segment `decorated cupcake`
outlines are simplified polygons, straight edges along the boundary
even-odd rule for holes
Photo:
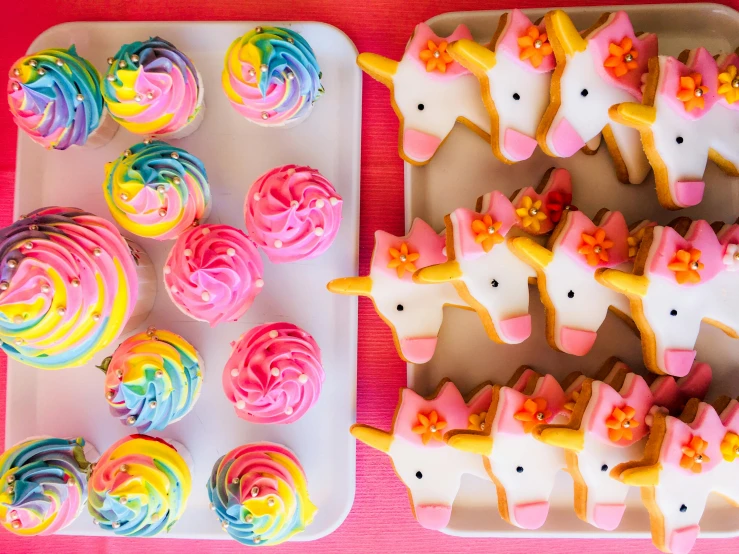
[[[86,446],[85,439],[79,438],[70,440],[57,438],[45,437],[28,439],[11,447],[0,456],[0,521],[5,528],[15,534],[27,536],[53,534],[73,522],[80,514],[87,501],[87,474],[92,466],[85,455],[94,456],[94,449]]]
[[[316,170],[304,166],[286,165],[271,170],[259,177],[252,185],[247,194],[244,207],[246,228],[251,239],[261,248],[273,263],[283,263],[314,258],[327,250],[335,239],[341,223],[342,200],[330,182]]]
[[[165,287],[174,304],[184,313],[197,320],[207,322],[213,327],[219,323],[238,320],[252,304],[264,285],[262,260],[253,242],[241,231],[227,225],[203,225],[189,230],[178,237],[167,259],[163,270]]]
[[[191,488],[191,474],[185,457],[169,441],[143,435],[131,435],[116,442],[104,453],[93,469],[88,485],[89,499],[88,504],[94,523],[121,536],[149,537],[171,529],[184,512]]]
[[[201,76],[190,59],[172,44],[158,37],[123,45],[116,55],[108,59],[109,68],[102,87],[102,93],[110,113],[123,127],[136,134],[175,138],[183,138],[196,130],[200,125],[205,109],[203,101],[204,91]]]
[[[8,101],[11,113],[16,123],[31,139],[49,149],[63,150],[73,145],[99,147],[110,141],[118,129],[118,124],[105,112],[100,85],[100,75],[88,61],[78,56],[75,46],[66,49],[60,48],[43,50],[32,55],[23,57],[14,63],[9,72]]]
[[[301,418],[318,399],[325,376],[321,361],[320,349],[311,335],[293,324],[282,322],[261,325],[250,330],[232,345],[232,351],[223,373],[223,385],[226,396],[234,405],[238,416],[253,423],[291,423]]]
[[[296,124],[308,117],[315,101],[324,93],[320,80],[321,72],[313,50],[304,38],[293,30],[277,27],[257,27],[232,43],[226,54],[222,82],[224,90],[233,107],[248,120],[263,126],[283,126]]]
[[[207,487],[212,508],[221,522],[222,528],[239,543],[250,546],[266,546],[279,544],[288,540],[296,534],[303,531],[312,521],[317,510],[309,498],[305,474],[295,454],[283,446],[273,443],[263,442],[238,447],[219,459],[214,466]]]
[[[148,330],[130,337],[119,346],[111,357],[106,358],[100,368],[106,370],[105,392],[112,414],[126,424],[135,427],[138,432],[146,432],[160,430],[184,417],[192,408],[199,396],[202,382],[203,361],[193,346],[180,336],[168,331],[149,328]]]
[[[147,316],[154,301],[156,283],[151,262],[140,248],[126,242],[111,222],[76,208],[48,207],[33,212],[0,231],[0,346],[9,356],[29,365],[45,369],[56,369],[84,365],[99,351],[117,338],[129,322],[134,326]]]
[[[163,142],[147,139],[142,143],[134,145],[114,161],[106,164],[106,176],[103,186],[106,201],[115,221],[126,230],[139,236],[161,240],[173,239],[187,229],[204,221],[210,212],[211,196],[206,172],[202,162],[196,157],[186,151]]]

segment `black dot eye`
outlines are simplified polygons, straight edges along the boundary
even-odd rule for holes
[[[417,108],[419,111],[423,111],[425,108],[424,104],[420,103],[421,104],[418,104]]]
[[[497,288],[499,286],[499,282],[497,280],[493,279],[491,282],[492,287]]]
[[[524,469],[522,466],[518,466],[516,469],[517,472],[519,473],[523,473]]]
[[[680,511],[681,513],[685,513],[687,510],[687,506],[683,504],[680,507]]]
[[[513,95],[513,99],[517,101],[520,100],[520,95],[518,93],[514,93]]]
[[[574,298],[575,295],[574,291],[570,290],[567,295],[570,299]]]
[[[587,97],[589,93],[590,92],[586,89],[582,89],[581,94],[582,97]]]
[[[677,316],[678,313],[677,310],[673,309],[670,311],[670,315],[673,316]]]
[[[676,139],[677,144],[682,144],[684,141],[683,137],[679,136]]]
[[[601,467],[601,471],[604,472],[606,472],[608,470],[608,466],[607,464],[603,464]]]
[[[415,475],[418,480],[419,478],[419,480],[423,478],[423,475],[421,471],[417,471]]]
[[[402,311],[404,310],[404,306],[402,304],[398,304],[396,307],[397,311]]]

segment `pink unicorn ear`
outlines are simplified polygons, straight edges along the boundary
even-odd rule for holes
[[[546,38],[546,30],[543,20],[538,26],[534,25],[528,17],[517,8],[507,14],[506,24],[495,46],[495,52],[499,54],[504,53],[518,65],[529,72],[544,73],[553,71],[555,64],[554,55],[551,46]],[[532,56],[529,49],[533,47],[533,41],[545,39],[538,50],[544,48],[546,56]]]
[[[593,386],[593,395],[590,400],[592,408],[586,428],[604,443],[625,446],[632,444],[642,439],[647,433],[646,417],[654,403],[654,398],[650,389],[643,378],[633,373],[629,373],[626,377],[622,388],[623,394],[617,391],[607,384],[600,382]],[[630,423],[627,428],[622,425],[627,419]]]
[[[604,80],[615,87],[626,91],[633,96],[636,101],[642,102],[641,79],[643,74],[647,73],[649,59],[658,55],[658,43],[657,36],[653,34],[644,34],[637,38],[627,13],[622,10],[611,15],[609,21],[587,40],[593,54],[595,68]]]
[[[550,423],[557,415],[564,413],[565,395],[561,385],[550,375],[546,375],[538,380],[534,393],[528,396],[510,387],[501,387],[495,420],[498,432],[519,435],[531,432],[537,424]]]
[[[667,429],[660,456],[662,463],[682,468],[688,474],[692,474],[695,470],[695,466],[699,464],[698,473],[709,471],[722,460],[721,445],[727,430],[713,407],[705,403],[700,403],[696,417],[692,423],[687,424],[675,417],[666,417]],[[697,455],[701,455],[701,461],[696,461]]]
[[[723,261],[723,254],[724,248],[708,222],[701,220],[694,221],[685,237],[680,236],[675,230],[669,227],[655,227],[661,230],[661,234],[658,246],[649,269],[651,273],[665,278],[682,285],[689,286],[704,284],[712,279],[724,268]]]
[[[426,266],[439,264],[446,261],[445,246],[445,238],[437,234],[426,222],[418,218],[413,221],[409,234],[403,237],[398,237],[383,231],[376,231],[375,236],[375,245],[371,263],[370,274],[378,273],[412,282],[412,275],[416,270]]]
[[[592,269],[614,267],[628,260],[628,244],[629,230],[623,215],[619,212],[608,212],[601,220],[600,227],[596,226],[586,215],[578,211],[568,213],[566,228],[562,232],[561,239],[555,247],[559,248],[571,258]]]
[[[472,35],[466,26],[460,24],[451,35],[445,38],[439,36],[425,23],[419,23],[416,28],[403,56],[403,61],[407,60],[417,64],[425,70],[428,76],[435,79],[450,80],[471,73],[457,62],[453,60],[447,52],[448,43],[462,39],[472,39]],[[434,56],[435,51],[439,51],[439,56]]]
[[[393,434],[411,443],[428,447],[439,447],[444,446],[443,435],[451,430],[460,429],[467,429],[468,421],[468,407],[458,389],[450,380],[443,384],[437,396],[429,400],[419,395],[410,389],[403,389],[393,429]]]
[[[566,402],[566,396],[559,382],[552,376],[552,375],[546,374],[538,383],[532,397],[538,397],[546,399],[548,408],[552,413],[552,418],[558,414],[565,413],[564,406]]]
[[[496,190],[489,197],[488,209],[483,213],[478,213],[465,208],[459,208],[450,215],[455,239],[455,255],[460,259],[473,260],[479,258],[502,242],[512,226],[517,222],[517,217],[513,206],[506,196]]]
[[[722,421],[727,430],[735,434],[739,435],[739,401],[735,400],[731,400],[728,406],[724,410],[721,415]]]
[[[492,393],[493,389],[492,385],[486,385],[478,391],[470,401],[468,405],[468,415],[478,414],[482,412],[486,412],[489,410],[492,399]]]
[[[707,113],[719,98],[717,93],[718,73],[718,67],[715,60],[705,48],[701,47],[691,52],[687,65],[672,57],[664,57],[662,71],[665,75],[661,80],[661,85],[657,92],[671,107],[678,114],[685,119],[694,120],[701,118]],[[702,95],[699,97],[689,94],[701,86]]]

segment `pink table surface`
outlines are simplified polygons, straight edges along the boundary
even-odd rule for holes
[[[95,20],[309,20],[329,22],[345,31],[360,51],[371,51],[398,59],[415,24],[440,13],[449,11],[540,7],[547,3],[528,0],[519,3],[476,0],[304,0],[300,2],[251,2],[237,0],[10,0],[2,9],[0,28],[6,46],[0,52],[0,68],[7,68],[26,51],[33,39],[47,28],[66,21]],[[357,451],[357,487],[353,510],[338,530],[320,541],[277,546],[271,552],[359,553],[364,552],[420,553],[443,552],[488,553],[492,550],[508,554],[533,552],[568,553],[578,550],[601,553],[657,552],[648,540],[458,539],[422,529],[412,517],[404,487],[395,476],[386,456],[359,444]],[[376,228],[403,234],[403,165],[397,153],[397,125],[385,87],[365,77],[362,143],[360,265],[367,272]],[[358,389],[357,407],[358,421],[386,428],[391,422],[399,388],[405,384],[407,370],[395,353],[390,332],[375,314],[370,302],[361,300],[359,304]],[[245,550],[233,541],[200,541],[71,537],[20,538],[1,531],[0,552],[48,553],[109,552],[123,550],[128,553],[197,551],[223,553]],[[0,107],[0,226],[11,223],[17,133],[8,111]],[[719,554],[739,551],[739,539],[699,540],[693,552]],[[0,359],[0,436],[3,445],[6,386],[6,359]],[[573,5],[605,5],[609,2],[569,1]],[[726,4],[739,9],[739,0],[727,0]]]

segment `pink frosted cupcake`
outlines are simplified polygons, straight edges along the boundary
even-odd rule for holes
[[[342,200],[330,182],[316,170],[304,166],[286,165],[269,171],[257,179],[251,187],[245,201],[245,224],[251,239],[261,248],[273,263],[282,263],[308,259],[318,256],[327,250],[337,235],[341,220]]]
[[[212,327],[224,321],[236,321],[246,312],[264,285],[262,260],[253,242],[241,231],[227,225],[213,225],[195,227],[179,236],[168,257],[163,270],[165,287],[174,304],[184,313],[197,320],[208,322]]]
[[[295,325],[283,322],[265,324],[251,329],[232,344],[233,349],[223,373],[223,384],[226,397],[234,404],[238,417],[253,423],[291,423],[301,418],[318,399],[325,376],[321,362],[320,349],[311,335]]]

